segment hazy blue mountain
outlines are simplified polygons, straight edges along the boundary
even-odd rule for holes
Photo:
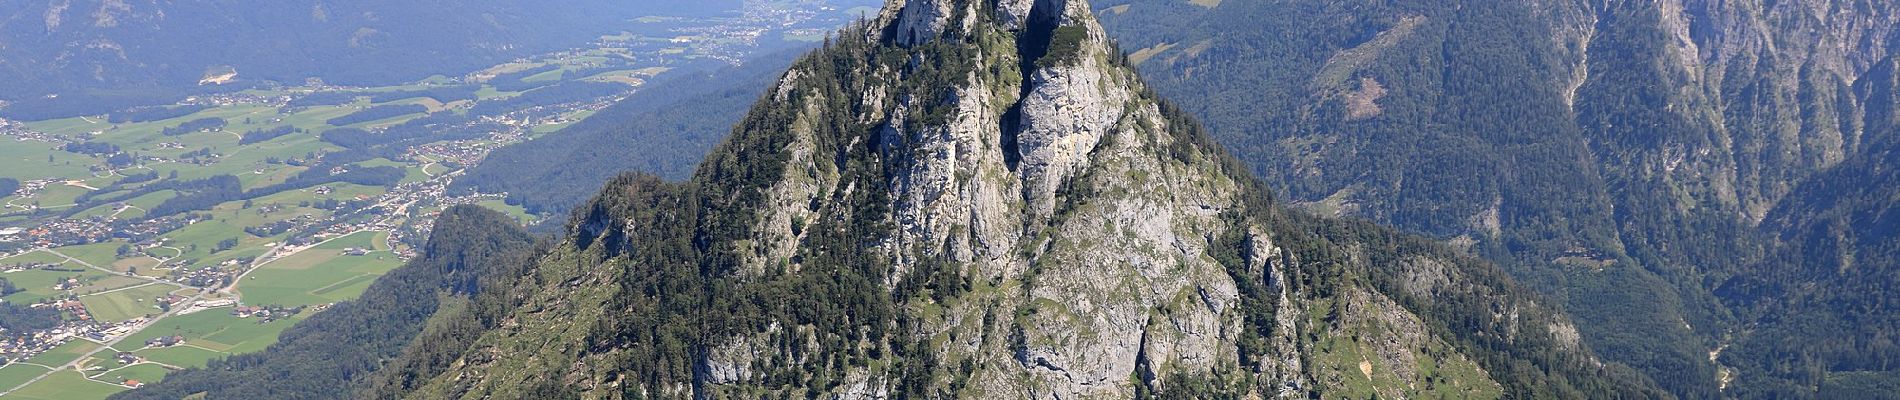
[[[225,90],[264,80],[299,84],[313,76],[335,84],[384,85],[421,79],[435,74],[458,75],[514,58],[581,45],[602,35],[621,32],[635,17],[655,15],[715,15],[740,9],[739,0],[687,1],[564,0],[542,1],[485,0],[453,1],[300,0],[281,2],[222,0],[6,0],[0,6],[0,99],[11,103],[0,115],[29,119],[99,113],[129,106],[169,102],[190,93]],[[234,81],[221,86],[201,86],[201,81],[235,71]]]
[[[677,180],[687,178],[700,160],[744,114],[746,109],[804,49],[764,55],[737,66],[721,65],[692,65],[649,83],[639,91],[582,122],[546,136],[498,150],[455,182],[454,188],[509,194],[509,202],[523,206],[533,213],[562,214],[581,203],[603,183],[622,172],[639,171]]]

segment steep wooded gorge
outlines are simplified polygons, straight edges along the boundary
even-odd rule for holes
[[[1875,1],[1616,1],[1476,2],[1446,0],[1393,2],[1254,1],[1211,2],[1111,1],[1101,5],[1102,19],[1164,96],[1176,99],[1289,201],[1321,214],[1356,216],[1445,239],[1499,263],[1521,281],[1562,302],[1577,318],[1583,338],[1606,358],[1638,367],[1680,397],[1893,397],[1900,352],[1895,307],[1895,216],[1893,58],[1900,3]]]
[[[443,300],[431,315],[411,315],[420,330],[401,352],[367,368],[348,369],[333,390],[260,394],[304,398],[932,398],[1323,397],[1331,398],[1667,396],[1654,381],[1594,354],[1559,307],[1520,287],[1494,265],[1437,242],[1365,223],[1314,217],[1286,209],[1192,119],[1148,90],[1081,0],[910,0],[891,3],[879,17],[845,30],[783,74],[688,180],[672,183],[647,175],[620,176],[575,211],[560,242],[532,252],[532,261],[485,276],[473,300]],[[168,381],[121,396],[196,392]],[[223,363],[217,367],[239,372],[270,365]]]

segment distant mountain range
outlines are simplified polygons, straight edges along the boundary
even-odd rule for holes
[[[519,57],[581,45],[604,34],[618,33],[636,17],[658,15],[714,15],[734,12],[742,6],[738,0],[683,1],[563,0],[539,1],[482,0],[466,1],[293,0],[268,2],[225,0],[0,0],[0,84],[1,116],[17,119],[38,119],[100,113],[131,106],[168,103],[187,94],[227,90],[266,80],[300,85],[307,77],[346,85],[385,85],[422,79],[435,74],[457,75]]]
[[[751,105],[797,56],[810,49],[802,48],[765,54],[735,66],[689,65],[645,84],[641,90],[581,122],[558,132],[497,150],[453,184],[452,189],[509,194],[509,201],[538,214],[563,214],[586,200],[586,194],[596,192],[604,182],[625,171],[640,171],[676,180],[688,178],[700,159],[725,136]]]

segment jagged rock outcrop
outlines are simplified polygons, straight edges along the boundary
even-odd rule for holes
[[[1089,398],[1240,396],[1297,397],[1320,393],[1351,397],[1571,395],[1598,390],[1654,395],[1653,384],[1606,365],[1553,327],[1569,326],[1566,317],[1518,289],[1493,268],[1439,246],[1367,225],[1315,219],[1277,208],[1260,185],[1193,122],[1149,92],[1080,0],[893,0],[877,20],[850,29],[790,69],[690,182],[668,184],[649,177],[618,178],[571,222],[570,237],[521,282],[521,309],[473,343],[473,350],[407,396],[418,397],[744,398],[790,396],[859,399],[908,397]],[[1406,277],[1434,277],[1430,286],[1406,293]]]

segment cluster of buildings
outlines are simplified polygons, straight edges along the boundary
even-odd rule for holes
[[[0,193],[0,197],[5,197],[9,195],[17,195],[23,198],[36,196],[50,185],[64,184],[64,179],[57,179],[48,178],[44,179],[38,179],[21,181],[18,189],[11,193]],[[28,211],[38,208],[36,205],[28,204],[17,204],[10,202],[5,205],[11,208],[19,208]]]
[[[174,307],[176,307],[186,301],[190,300],[190,298],[184,296],[167,294],[155,297],[155,303],[162,309],[169,310]]]
[[[20,141],[33,141],[57,144],[72,143],[73,139],[63,136],[51,134],[31,129],[24,124],[16,121],[0,118],[0,136],[12,137]]]
[[[144,359],[134,353],[128,352],[118,352],[115,356],[116,361],[122,364],[134,364],[143,361]]]
[[[66,320],[58,327],[30,332],[6,332],[0,342],[0,356],[10,360],[22,360],[36,356],[70,341],[82,338],[103,342],[136,332],[145,321],[142,317],[115,323],[103,323],[86,318]],[[42,303],[51,306],[65,307],[64,302],[78,303],[76,300],[50,300]]]
[[[38,355],[54,348],[76,337],[67,326],[53,329],[39,331],[21,335],[8,335],[4,341],[0,341],[0,357],[10,360],[24,360]]]
[[[682,34],[672,42],[694,45],[694,54],[737,64],[744,60],[765,36],[777,34],[806,37],[827,35],[835,31],[837,26],[856,16],[846,14],[827,0],[804,0],[789,2],[747,2],[741,16],[719,20],[714,24],[678,28],[673,31]]]
[[[258,318],[264,320],[259,323],[271,322],[278,319],[287,318],[303,311],[304,307],[298,307],[290,308],[279,306],[237,306],[231,311],[231,315],[238,318]]]
[[[181,284],[195,287],[208,288],[219,288],[233,283],[237,272],[232,269],[209,266],[190,268],[181,268],[171,271],[165,279]]]
[[[60,269],[60,265],[34,262],[32,263],[19,263],[11,264],[0,267],[0,271],[9,273],[14,272],[27,270],[50,269]]]
[[[26,228],[12,240],[40,247],[55,247],[98,243],[110,240],[114,234],[112,223],[104,217],[95,216],[82,219],[57,219],[46,222],[38,226]]]
[[[37,308],[47,306],[54,307],[63,312],[68,313],[81,321],[90,321],[92,319],[85,305],[80,301],[75,298],[70,299],[56,300],[49,303],[44,302],[32,305]],[[60,290],[72,290],[77,288],[80,284],[76,278],[70,278],[55,286]]]
[[[87,282],[82,281],[77,277],[73,277],[62,280],[56,281],[53,289],[60,291],[72,291],[87,286]],[[58,303],[57,306],[63,311],[68,311],[81,316],[85,315],[86,311],[84,305],[74,301]]]
[[[170,336],[162,336],[149,339],[143,343],[144,345],[151,348],[158,348],[175,346],[183,344],[186,342],[186,338],[180,335],[174,335]]]
[[[259,104],[276,107],[283,105],[290,100],[290,96],[263,96],[242,92],[232,92],[188,97],[180,104],[203,105],[218,107]]]
[[[44,222],[38,226],[13,230],[0,230],[0,242],[14,242],[46,248],[99,243],[117,238],[137,242],[147,241],[167,232],[208,219],[206,215],[189,213],[153,219],[135,220],[125,220],[96,216],[79,219],[56,219]],[[13,231],[11,235],[3,234]]]

